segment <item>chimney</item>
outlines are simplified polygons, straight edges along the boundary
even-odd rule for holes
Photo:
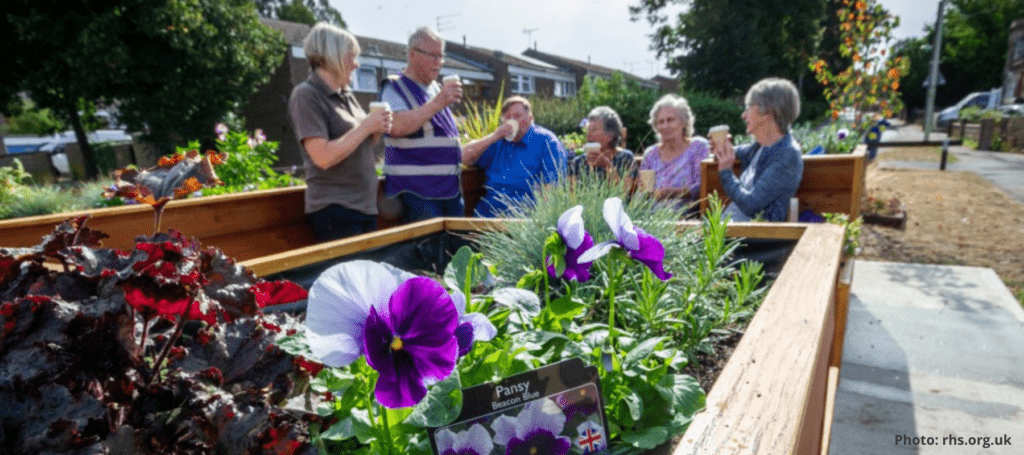
[[[467,43],[466,39],[466,35],[463,35],[463,47],[466,47],[466,43]]]
[[[536,52],[537,48],[537,41],[535,41],[534,44],[534,49]]]

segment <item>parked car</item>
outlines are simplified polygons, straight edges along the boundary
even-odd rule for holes
[[[998,107],[997,110],[1001,112],[1005,117],[1024,117],[1024,102],[1019,104],[1005,104]]]
[[[40,146],[38,150],[51,153],[51,161],[54,167],[61,175],[66,176],[71,174],[69,159],[63,149],[67,144],[77,142],[74,132],[70,131],[51,136],[48,142]],[[120,130],[97,130],[86,134],[90,143],[107,142],[130,142],[134,139],[124,131]]]
[[[939,127],[945,127],[950,122],[959,118],[960,112],[962,109],[973,106],[977,106],[983,109],[994,109],[1000,100],[1001,90],[997,88],[989,91],[977,92],[969,94],[953,106],[946,108],[939,112],[935,124]]]

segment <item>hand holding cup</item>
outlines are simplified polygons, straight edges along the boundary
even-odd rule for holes
[[[369,115],[367,120],[371,122],[374,140],[378,140],[383,133],[390,133],[392,125],[392,114],[389,103],[385,102],[371,102],[369,105]]]
[[[463,92],[462,89],[462,84],[460,76],[456,74],[451,74],[446,76],[442,80],[442,85],[441,94],[443,95],[445,100],[448,105],[461,101]]]

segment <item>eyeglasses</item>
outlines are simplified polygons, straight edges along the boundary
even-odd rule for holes
[[[432,59],[440,61],[445,61],[445,55],[440,53],[431,53],[415,47],[412,47],[413,50],[422,54]]]

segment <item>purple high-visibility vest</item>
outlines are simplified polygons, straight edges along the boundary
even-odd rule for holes
[[[459,181],[461,174],[461,151],[456,123],[450,109],[446,108],[437,113],[417,131],[405,137],[384,136],[385,146],[385,159],[383,171],[385,178],[385,193],[391,197],[407,191],[426,199],[449,199],[460,195]],[[389,76],[389,82],[399,95],[414,109],[428,102],[427,95],[418,84],[402,74]]]

